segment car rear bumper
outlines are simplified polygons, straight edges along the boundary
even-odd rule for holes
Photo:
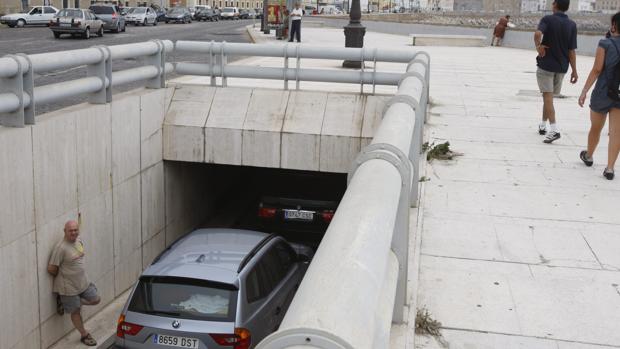
[[[83,33],[85,32],[85,28],[77,27],[50,27],[51,30],[55,33],[68,34]]]
[[[184,20],[184,18],[165,18],[165,21],[172,22],[183,22]]]
[[[119,21],[111,21],[109,22],[104,22],[103,24],[104,30],[115,30],[120,23]]]

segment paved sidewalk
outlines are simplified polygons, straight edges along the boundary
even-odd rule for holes
[[[583,166],[577,155],[584,148],[589,124],[588,111],[577,106],[576,99],[594,59],[578,56],[580,81],[575,86],[566,82],[563,91],[567,98],[556,100],[557,116],[562,138],[551,145],[543,144],[537,130],[542,104],[537,92],[534,51],[503,48],[416,47],[428,51],[432,56],[431,81],[432,115],[425,131],[430,142],[449,140],[453,149],[465,154],[451,161],[435,161],[425,167],[430,181],[424,183],[419,225],[421,232],[420,266],[412,257],[410,295],[413,301],[416,291],[418,307],[426,307],[443,326],[443,336],[452,348],[594,349],[620,346],[620,216],[618,208],[620,180],[607,181],[601,175],[606,157],[607,131],[603,133],[593,169]],[[441,348],[438,342],[429,337],[413,336],[413,320],[407,326],[393,326],[392,348],[415,348],[430,348]],[[320,28],[302,28],[303,45],[344,46],[342,29]],[[367,47],[410,49],[408,37],[367,32],[365,42]],[[252,37],[258,42],[281,43],[254,30]],[[415,318],[415,310],[411,309],[409,319]]]

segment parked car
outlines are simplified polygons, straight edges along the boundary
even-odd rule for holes
[[[92,33],[96,33],[99,37],[103,36],[104,28],[104,24],[90,9],[67,8],[59,11],[49,23],[49,26],[52,31],[55,38],[58,39],[63,34],[69,34],[75,37],[79,35],[86,39],[90,38]]]
[[[262,19],[263,17],[263,9],[257,8],[255,9],[254,10],[256,14],[256,19]]]
[[[133,8],[134,7],[122,7],[121,6],[120,11],[121,16],[124,16],[128,14]]]
[[[94,4],[88,8],[95,13],[95,15],[104,22],[104,30],[108,30],[116,33],[120,32],[124,32],[126,28],[126,24],[125,19],[120,13],[119,9],[116,5],[100,4]]]
[[[240,17],[239,9],[236,7],[224,7],[220,15],[222,19],[239,19]]]
[[[191,15],[188,9],[184,7],[175,7],[170,10],[166,15],[165,19],[165,23],[173,22],[176,23],[191,23],[192,19]]]
[[[200,229],[192,232],[171,245],[147,267],[132,290],[118,320],[115,342],[117,347],[134,349],[168,347],[223,349],[251,349],[264,338],[278,328],[306,271],[312,252],[309,248],[297,245],[297,250],[282,237],[248,230],[222,229]]]
[[[219,20],[219,16],[217,15],[213,9],[198,9],[195,15],[195,19],[198,21],[217,21]]]
[[[11,28],[18,27],[22,27],[26,25],[30,25],[43,24],[47,25],[54,16],[58,11],[58,9],[52,6],[36,6],[31,8],[28,12],[24,13],[18,13],[5,15],[0,18],[0,24],[6,24]]]
[[[239,18],[242,19],[252,19],[256,18],[256,12],[253,10],[242,9],[239,13]]]
[[[132,23],[136,26],[141,25],[146,26],[147,24],[151,24],[156,27],[157,23],[157,15],[155,12],[155,10],[150,7],[134,7],[125,15],[125,19],[127,23]]]
[[[157,20],[158,22],[165,21],[165,18],[167,10],[164,8],[156,8],[155,11],[157,16]]]

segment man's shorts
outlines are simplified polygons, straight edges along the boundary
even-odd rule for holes
[[[541,93],[547,93],[551,92],[556,95],[560,94],[563,80],[565,73],[559,73],[551,72],[538,68],[536,74],[538,85]]]
[[[99,297],[98,292],[96,286],[91,282],[87,289],[78,295],[70,296],[60,295],[61,302],[63,306],[64,310],[66,314],[73,313],[81,308],[81,303],[80,299],[84,299],[90,302],[95,300]]]

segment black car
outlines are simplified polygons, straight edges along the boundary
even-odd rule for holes
[[[333,217],[346,188],[346,178],[329,174],[319,176],[309,173],[296,171],[295,173],[283,174],[273,174],[262,176],[254,179],[261,189],[258,193],[257,215],[259,227],[265,231],[275,232],[283,235],[292,241],[304,240],[304,243],[312,245],[316,237],[320,237],[325,232]]]
[[[262,19],[263,17],[263,9],[257,8],[255,10],[256,15],[256,19]]]
[[[174,23],[191,23],[192,19],[191,13],[187,8],[183,7],[175,7],[167,12],[164,19],[165,23],[173,22]]]
[[[196,12],[194,16],[195,20],[200,21],[218,21],[219,17],[213,9],[201,9]]]
[[[157,21],[160,22],[165,21],[166,14],[167,10],[164,8],[157,8],[155,9],[157,17]]]

